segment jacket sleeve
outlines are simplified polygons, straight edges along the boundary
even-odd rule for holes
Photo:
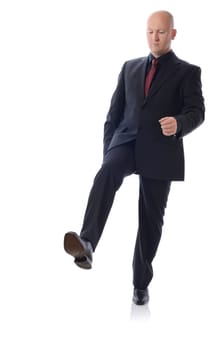
[[[201,70],[199,67],[193,66],[193,68],[186,76],[184,84],[182,88],[182,94],[184,103],[182,109],[181,114],[175,116],[178,124],[178,129],[177,138],[182,137],[186,135],[195,129],[204,122],[204,118],[205,108],[204,103],[204,99],[202,93],[201,74]]]
[[[111,101],[109,110],[107,114],[106,120],[104,126],[104,136],[103,141],[104,149],[103,151],[104,155],[106,154],[110,143],[114,133],[123,118],[124,109],[125,105],[125,93],[124,74],[125,64],[124,64],[118,78],[118,81],[117,86],[113,94]]]

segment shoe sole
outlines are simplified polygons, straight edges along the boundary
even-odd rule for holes
[[[84,247],[82,244],[78,235],[74,232],[69,232],[65,234],[64,239],[64,249],[68,254],[72,255],[75,259],[74,261],[77,266],[83,269],[91,269],[92,267],[92,262],[88,257],[84,255],[85,249],[84,251]]]
[[[75,258],[82,258],[84,255],[84,248],[80,240],[78,235],[74,232],[68,232],[70,233],[66,233],[64,237],[64,248],[67,253],[71,255]]]

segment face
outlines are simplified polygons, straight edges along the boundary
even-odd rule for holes
[[[171,48],[171,41],[175,38],[176,32],[175,28],[173,30],[173,25],[171,17],[167,14],[163,12],[159,12],[152,14],[149,18],[147,24],[147,38],[148,44],[152,54],[156,57],[158,57],[162,55],[167,53]]]

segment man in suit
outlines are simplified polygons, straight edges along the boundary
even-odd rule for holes
[[[79,236],[74,232],[66,233],[64,239],[64,249],[75,258],[75,263],[82,268],[89,269],[92,265],[92,255],[97,245],[102,233],[116,193],[122,183],[124,177],[135,173],[139,175],[139,223],[133,261],[133,283],[134,287],[133,302],[138,305],[142,305],[148,302],[149,298],[148,288],[153,276],[152,262],[156,254],[162,231],[163,219],[171,182],[175,180],[184,180],[184,162],[183,137],[199,126],[204,120],[204,101],[201,89],[201,69],[178,58],[171,49],[171,41],[176,37],[176,31],[172,14],[166,11],[158,11],[151,14],[147,22],[147,38],[150,51],[149,56],[127,61],[123,66],[119,77],[117,86],[112,98],[110,107],[104,127],[104,154],[103,163],[95,178],[89,197],[82,229]]]

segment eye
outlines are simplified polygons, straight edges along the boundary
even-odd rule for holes
[[[164,34],[166,32],[162,30],[159,30],[158,33],[160,34]]]
[[[148,35],[149,34],[152,34],[154,32],[151,30],[147,30]]]

